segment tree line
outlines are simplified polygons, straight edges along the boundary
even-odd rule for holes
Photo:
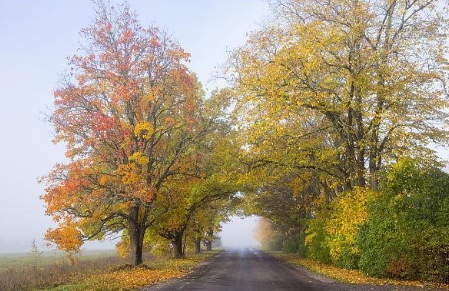
[[[445,145],[448,139],[447,42],[447,2],[434,0],[273,0],[268,2],[274,13],[260,29],[249,34],[246,43],[232,52],[223,70],[228,86],[206,97],[194,73],[187,68],[189,53],[157,27],[143,28],[127,5],[109,6],[100,1],[95,2],[96,19],[80,32],[85,41],[77,55],[70,59],[70,72],[63,77],[55,94],[55,108],[48,118],[55,129],[55,142],[64,142],[69,163],[57,165],[43,180],[48,186],[42,198],[47,203],[47,212],[60,226],[47,232],[47,238],[66,251],[77,251],[85,239],[99,239],[118,232],[122,237],[120,249],[133,253],[133,265],[141,264],[144,246],[172,242],[176,256],[183,256],[186,234],[198,250],[202,240],[211,241],[220,224],[236,206],[246,213],[262,216],[258,234],[265,247],[293,251],[315,259],[349,268],[358,268],[372,275],[449,281],[449,237],[449,194],[445,185],[449,180],[431,145]]]
[[[248,166],[247,180],[252,182],[255,190],[247,196],[249,202],[248,211],[264,217],[259,226],[259,236],[265,247],[297,252],[307,257],[353,269],[360,269],[371,275],[447,282],[449,278],[448,259],[448,192],[446,186],[449,176],[440,169],[443,165],[431,148],[435,145],[446,145],[448,136],[447,45],[447,4],[442,1],[358,0],[278,0],[270,2],[274,13],[270,23],[249,35],[247,43],[234,51],[227,68],[235,102],[235,117],[244,149],[241,161]]]

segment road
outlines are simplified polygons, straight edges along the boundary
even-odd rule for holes
[[[340,290],[343,291],[352,290],[356,291],[373,290],[377,291],[398,290],[427,290],[422,288],[412,287],[353,285],[338,283],[330,279],[313,274],[302,268],[293,267],[281,262],[259,251],[248,248],[241,249],[230,249],[218,255],[210,261],[200,266],[190,275],[184,278],[175,280],[162,284],[144,288],[143,291],[194,290],[222,291],[227,290],[238,291],[291,290],[314,291]]]

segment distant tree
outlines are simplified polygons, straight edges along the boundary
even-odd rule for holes
[[[254,237],[261,245],[262,249],[269,250],[276,250],[278,251],[283,249],[284,234],[276,228],[276,226],[271,223],[270,220],[264,218],[260,218],[257,223],[255,231]]]
[[[182,178],[166,183],[164,189],[160,189],[164,194],[157,197],[154,206],[161,209],[158,216],[162,219],[151,227],[152,231],[169,240],[174,247],[174,257],[184,257],[185,236],[195,221],[198,228],[201,221],[202,228],[215,229],[218,222],[226,218],[215,208],[220,207],[222,211],[226,211],[226,204],[230,203],[239,189],[236,175],[230,175],[235,169],[235,160],[232,155],[234,148],[228,139],[230,134],[230,128],[226,126],[227,122],[221,121],[216,123],[218,126],[203,140],[191,146],[189,150],[192,154],[186,162],[194,170]],[[214,107],[204,111],[209,112],[217,111],[216,107],[222,108],[214,98],[222,99],[218,96],[208,100],[207,104]]]

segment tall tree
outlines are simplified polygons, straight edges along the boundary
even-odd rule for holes
[[[197,122],[204,118],[203,111],[202,91],[195,77],[186,66],[190,56],[176,43],[156,27],[143,28],[139,23],[136,16],[127,5],[110,6],[101,1],[95,1],[95,17],[91,25],[80,31],[85,43],[80,46],[79,54],[70,59],[70,72],[63,78],[59,87],[55,92],[54,110],[49,118],[55,129],[56,135],[55,142],[64,142],[69,163],[56,165],[46,178],[47,188],[42,198],[47,204],[47,214],[52,216],[59,226],[48,231],[46,237],[64,250],[78,250],[84,239],[100,239],[109,234],[126,230],[129,235],[134,265],[142,264],[142,250],[145,231],[158,218],[150,219],[153,209],[153,205],[165,183],[184,175],[188,169],[184,160],[192,154],[187,152],[191,144],[201,139],[208,130],[208,122]]]
[[[269,144],[273,134],[282,135],[296,156],[287,163],[291,167],[310,168],[338,177],[342,188],[351,189],[357,186],[377,188],[377,173],[383,165],[406,153],[415,156],[425,157],[433,153],[427,148],[430,142],[440,143],[446,141],[447,107],[446,77],[448,72],[446,35],[448,27],[447,3],[436,0],[376,0],[372,1],[356,0],[279,0],[271,2],[279,21],[251,35],[246,45],[235,51],[230,61],[230,70],[237,96],[237,112],[241,117],[241,127],[247,137],[246,144],[252,157],[257,160],[260,154],[260,145]],[[278,148],[275,144],[265,156],[276,155]],[[312,122],[312,126],[304,127]]]

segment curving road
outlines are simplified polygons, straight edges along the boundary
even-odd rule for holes
[[[229,249],[213,258],[212,260],[200,266],[190,276],[180,279],[175,280],[162,284],[144,288],[143,291],[194,290],[222,291],[227,290],[237,291],[292,290],[314,291],[323,290],[374,290],[378,291],[391,290],[427,290],[422,288],[412,287],[376,286],[367,286],[343,284],[334,281],[311,273],[302,268],[293,267],[281,262],[255,249],[246,248],[244,249]]]

